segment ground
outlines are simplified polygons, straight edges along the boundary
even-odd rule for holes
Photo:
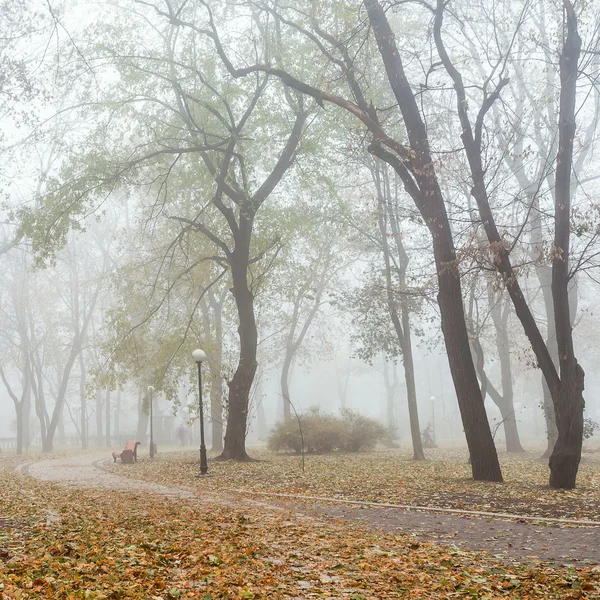
[[[598,528],[483,518],[372,506],[367,508],[342,503],[240,494],[235,489],[329,496],[370,498],[376,490],[380,500],[436,499],[443,506],[446,478],[449,484],[448,503],[456,505],[464,487],[473,492],[468,505],[479,508],[480,498],[503,497],[503,509],[517,507],[508,504],[524,481],[495,486],[496,495],[465,479],[458,460],[447,474],[431,463],[421,466],[384,453],[351,456],[309,457],[304,478],[298,476],[298,457],[271,458],[270,462],[239,464],[210,462],[212,477],[195,480],[197,453],[160,454],[152,463],[143,456],[137,465],[112,465],[100,454],[86,453],[17,465],[4,461],[0,498],[0,593],[5,598],[203,598],[308,598],[331,597],[361,600],[380,598],[600,598],[600,573],[598,569]],[[553,515],[579,516],[567,505],[581,498],[593,502],[596,471],[591,462],[585,489],[559,496]],[[386,463],[394,457],[400,464],[395,476],[372,465]],[[553,492],[539,486],[542,507],[550,507]],[[552,557],[538,543],[547,535]],[[586,504],[586,519],[594,517],[592,504]],[[425,473],[437,473],[437,485],[427,479]],[[584,557],[588,562],[575,564],[573,559]],[[569,551],[561,557],[560,545]],[[485,502],[497,510],[501,505]],[[463,542],[463,548],[448,543]],[[438,537],[441,544],[429,542]]]

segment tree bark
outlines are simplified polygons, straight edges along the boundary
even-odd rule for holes
[[[406,272],[409,260],[402,244],[400,234],[390,202],[390,190],[386,171],[381,178],[377,170],[375,178],[379,193],[378,212],[378,221],[381,239],[385,269],[387,305],[392,323],[400,345],[406,384],[409,417],[414,460],[425,460],[419,421],[411,338],[410,333],[410,320],[406,281]],[[390,221],[398,252],[397,270],[400,301],[396,300],[392,279],[392,268],[389,245],[387,235],[387,221]]]
[[[248,271],[250,256],[250,245],[253,222],[253,215],[250,205],[245,210],[242,208],[235,248],[231,254],[230,263],[233,285],[233,293],[238,315],[240,346],[238,365],[229,385],[227,425],[223,450],[219,458],[244,461],[249,459],[245,447],[250,392],[257,367],[256,355],[258,338],[254,310],[254,297],[248,285]]]
[[[80,384],[79,388],[80,402],[80,427],[81,445],[84,450],[88,447],[88,430],[87,407],[86,380],[86,372],[84,355],[82,351],[79,356]]]
[[[398,426],[399,425],[397,408],[396,393],[398,386],[398,381],[396,365],[393,366],[393,377],[390,377],[388,360],[383,356],[383,373],[386,390],[386,411],[388,428],[391,434],[392,439],[396,439],[399,435]]]
[[[149,412],[144,410],[143,401],[143,393],[141,387],[138,391],[138,399],[137,403],[138,413],[138,421],[136,431],[136,440],[143,444],[147,443],[147,433],[149,418]]]
[[[111,444],[111,390],[109,385],[106,390],[105,403],[105,446],[110,448]]]
[[[223,304],[226,298],[227,289],[224,289],[220,297],[217,300],[210,289],[208,293],[208,302],[212,310],[214,319],[215,343],[216,352],[211,358],[209,366],[211,377],[211,387],[210,392],[211,414],[212,451],[220,453],[223,449],[223,394],[222,375],[223,331],[222,318]]]
[[[96,446],[102,446],[103,438],[103,413],[102,394],[101,389],[97,386],[96,393]]]
[[[407,173],[403,162],[377,144],[371,147],[372,152],[390,164],[398,173],[415,202],[432,236],[434,255],[438,279],[438,302],[440,309],[442,330],[470,456],[473,475],[475,480],[503,481],[501,471],[470,351],[455,247],[446,209],[430,152],[427,130],[411,88],[405,74],[394,36],[382,7],[377,0],[363,0],[367,11],[390,84],[402,113],[411,148],[411,171],[414,177]]]
[[[477,203],[480,218],[490,244],[489,248],[493,265],[502,276],[520,321],[531,344],[552,396],[556,415],[559,436],[550,461],[550,486],[568,488],[574,487],[581,451],[582,436],[578,443],[577,436],[583,432],[583,372],[574,355],[569,314],[568,288],[569,274],[568,269],[571,178],[573,146],[575,131],[575,105],[578,61],[581,43],[577,30],[576,16],[570,0],[563,0],[568,32],[560,59],[561,86],[559,124],[559,144],[556,173],[555,200],[555,233],[553,255],[552,291],[559,356],[560,376],[557,370],[521,289],[510,260],[510,250],[499,233],[490,206],[481,154],[483,121],[486,114],[509,80],[501,79],[493,92],[487,96],[478,114],[474,131],[469,120],[467,99],[462,77],[450,60],[441,38],[441,27],[446,6],[443,0],[438,0],[433,34],[442,63],[453,81],[457,96],[458,115],[462,128],[462,139],[473,182],[472,194]]]
[[[501,375],[502,401],[498,403],[492,396],[501,413],[504,428],[506,444],[506,451],[510,453],[517,453],[524,452],[519,436],[514,406],[514,394],[510,356],[510,346],[508,332],[509,303],[502,308],[500,303],[502,296],[497,301],[491,308],[491,314],[496,332],[496,344],[500,363]],[[488,298],[494,302],[491,286],[488,282]]]
[[[564,0],[564,4],[567,23],[567,33],[560,59],[560,76],[559,145],[557,157],[555,194],[555,229],[552,268],[552,291],[559,365],[560,381],[553,395],[558,437],[549,461],[550,469],[550,486],[557,488],[571,489],[575,487],[583,440],[584,373],[575,356],[572,336],[571,315],[569,303],[569,272],[571,193],[571,181],[574,137],[576,132],[576,91],[581,40],[577,30],[577,18],[570,0]]]
[[[291,413],[289,383],[289,375],[293,356],[288,344],[286,347],[286,353],[281,373],[280,382],[283,404],[283,417],[285,423],[291,420]]]
[[[120,416],[122,404],[122,394],[121,385],[117,383],[117,392],[116,405],[114,415],[114,436],[118,439],[120,436]]]

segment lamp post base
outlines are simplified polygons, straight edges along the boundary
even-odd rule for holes
[[[200,450],[200,476],[206,475],[208,473],[207,454],[206,448],[204,444],[202,444]]]

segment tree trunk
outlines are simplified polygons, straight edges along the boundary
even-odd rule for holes
[[[422,443],[419,421],[414,368],[414,364],[408,322],[407,322],[404,327],[405,337],[405,347],[403,350],[403,363],[407,393],[408,409],[414,460],[425,460],[425,456]],[[403,310],[403,319],[406,314],[406,320],[408,321],[408,314]]]
[[[406,279],[406,272],[409,262],[409,258],[402,243],[401,236],[391,201],[391,191],[386,167],[381,171],[377,169],[374,175],[379,194],[378,213],[378,218],[385,269],[387,303],[390,317],[400,344],[406,385],[409,417],[414,460],[425,460],[419,422],[410,327],[410,309],[408,301]],[[397,264],[398,292],[393,291],[391,255],[387,235],[387,225],[389,221],[395,241],[398,255]],[[396,292],[400,295],[399,302],[395,297]]]
[[[290,404],[289,377],[292,356],[288,345],[284,362],[282,369],[280,381],[283,405],[283,417],[285,423],[291,420],[291,408]]]
[[[389,81],[399,106],[410,143],[410,154],[411,168],[414,178],[408,174],[404,163],[377,144],[371,147],[372,152],[390,164],[396,171],[414,200],[431,233],[438,280],[438,303],[440,308],[442,329],[470,455],[473,477],[477,480],[502,481],[502,474],[471,355],[463,305],[461,285],[452,233],[430,150],[426,127],[413,92],[404,72],[402,61],[390,26],[383,8],[377,0],[363,0],[377,43]]]
[[[57,433],[58,443],[61,445],[66,445],[66,439],[64,421],[64,408],[60,413],[58,421],[57,429]]]
[[[515,416],[514,409],[506,404],[503,403],[498,406],[502,417],[506,443],[506,451],[510,453],[516,453],[525,452],[521,444]]]
[[[336,384],[341,408],[345,409],[347,405],[347,392],[350,375],[350,360],[349,360],[347,369],[344,374],[344,378],[342,381],[342,375],[339,369],[338,370],[336,366]]]
[[[79,356],[80,378],[80,385],[79,389],[80,401],[80,425],[81,445],[84,450],[88,447],[88,429],[87,406],[86,383],[86,372],[83,352],[81,352]]]
[[[114,416],[114,437],[118,440],[120,436],[120,415],[122,406],[122,394],[121,385],[117,383],[117,394],[115,411]]]
[[[505,302],[504,309],[501,305],[502,294],[491,308],[491,315],[496,331],[496,342],[500,364],[501,374],[502,400],[496,403],[501,413],[505,433],[506,451],[512,453],[524,452],[518,432],[514,404],[514,395],[510,354],[510,344],[508,334],[509,303]],[[488,283],[488,298],[493,304],[494,300],[491,283]]]
[[[28,386],[27,392],[24,394],[22,410],[22,448],[28,451],[32,443],[31,426],[31,386]]]
[[[103,413],[102,394],[101,389],[97,386],[96,393],[96,446],[102,446],[103,442]]]
[[[141,388],[138,391],[138,400],[137,404],[138,408],[138,420],[136,432],[136,440],[143,444],[147,443],[147,433],[149,418],[148,412],[144,410],[143,401],[143,394]]]
[[[560,59],[560,79],[559,144],[557,158],[555,196],[555,229],[552,268],[552,291],[559,365],[560,381],[556,389],[552,389],[558,433],[558,437],[549,461],[550,471],[550,485],[556,488],[571,489],[575,487],[583,440],[584,373],[575,356],[573,344],[569,295],[569,272],[571,193],[571,179],[574,137],[576,132],[576,91],[578,72],[578,64],[581,48],[581,39],[577,31],[577,18],[570,0],[564,0],[567,25],[567,33]]]
[[[111,398],[111,391],[110,387],[107,387],[105,399],[105,446],[110,448],[111,444],[111,406],[110,402]]]
[[[24,415],[23,406],[23,402],[15,403],[16,417],[17,435],[17,439],[16,454],[20,456],[23,452],[23,438],[24,426],[23,419]]]
[[[245,447],[250,392],[257,367],[256,355],[258,338],[254,310],[254,297],[248,285],[248,273],[252,224],[252,215],[244,214],[245,210],[251,212],[251,207],[241,209],[239,229],[237,233],[235,250],[231,253],[230,262],[233,285],[233,293],[237,309],[239,326],[240,349],[238,366],[229,384],[227,425],[223,451],[219,458],[244,461],[249,459]]]
[[[211,375],[210,399],[211,413],[211,430],[212,444],[211,449],[215,452],[219,452],[223,450],[223,391],[221,381],[221,370],[220,366],[221,362],[219,359],[219,367],[213,367],[211,362],[209,368]]]
[[[396,439],[398,435],[398,424],[397,411],[396,394],[398,382],[397,377],[397,373],[394,364],[394,377],[392,380],[390,377],[388,361],[384,355],[383,360],[383,373],[386,390],[386,415],[387,425],[391,435],[392,439]]]
[[[210,438],[212,451],[220,453],[223,449],[223,401],[222,368],[223,337],[222,314],[223,304],[226,298],[227,288],[225,287],[217,299],[211,288],[206,291],[206,297],[202,298],[200,305],[202,312],[204,327],[204,335],[211,340],[210,344],[211,348],[208,364],[210,379]]]
[[[533,205],[532,230],[532,240],[535,244],[535,250],[539,257],[536,267],[536,272],[540,285],[544,302],[547,325],[546,344],[556,368],[558,369],[558,350],[556,338],[555,321],[552,293],[552,268],[541,262],[544,251],[540,208],[538,199],[535,199]],[[542,373],[541,379],[543,398],[542,406],[546,424],[547,446],[542,458],[549,458],[552,452],[558,436],[553,400],[545,378]]]

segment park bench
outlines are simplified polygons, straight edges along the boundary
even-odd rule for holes
[[[115,452],[112,453],[113,458],[115,463],[119,457],[123,464],[132,464],[137,461],[137,446],[140,445],[140,442],[127,441],[124,449],[121,453]]]

